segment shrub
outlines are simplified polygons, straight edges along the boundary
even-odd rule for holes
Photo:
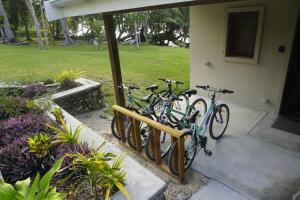
[[[38,96],[47,92],[47,87],[42,84],[38,84],[40,83],[36,84],[31,84],[26,86],[23,90],[24,92],[23,91],[23,96],[29,98],[34,98]]]
[[[48,150],[51,146],[51,138],[49,134],[47,133],[42,133],[42,132],[40,133],[32,136],[28,138],[27,142],[28,142],[29,149],[30,153],[34,153],[40,156],[40,157],[44,157],[48,154]]]
[[[83,127],[79,126],[75,129],[75,131],[72,130],[71,126],[68,128],[65,122],[61,117],[60,119],[60,123],[62,126],[62,128],[58,128],[54,126],[50,125],[48,125],[48,127],[56,132],[55,140],[54,143],[69,144],[69,145],[76,144],[80,144],[79,135],[82,128]]]
[[[75,85],[75,79],[80,78],[78,77],[84,73],[77,70],[65,70],[56,76],[55,81],[57,83],[62,87],[60,88],[69,88],[74,86]]]
[[[57,150],[57,146],[53,146],[48,149],[48,153],[46,156],[42,157],[34,153],[30,152],[27,142],[28,138],[24,136],[15,140],[10,144],[0,149],[0,169],[3,175],[5,181],[9,183],[15,183],[16,181],[23,180],[29,177],[33,177],[36,173],[44,174],[50,169],[56,159]]]
[[[30,135],[33,133],[38,133],[46,129],[46,125],[45,124],[49,121],[43,116],[45,115],[37,114],[27,114],[18,117],[12,118],[6,121],[1,123],[0,132],[0,147],[10,143],[15,140],[15,139],[23,136],[24,135]]]
[[[15,200],[19,199],[42,200],[61,200],[65,199],[66,195],[67,194],[56,192],[56,188],[51,186],[50,185],[52,179],[55,173],[60,169],[63,158],[62,158],[55,162],[55,163],[51,169],[40,179],[40,174],[38,173],[35,177],[34,181],[31,184],[31,179],[29,178],[25,179],[27,180],[21,181],[16,183],[15,188],[11,185],[4,182],[0,180],[0,199],[8,199]]]
[[[58,124],[62,126],[61,120],[62,122],[62,120],[65,121],[63,113],[61,108],[55,108],[51,113],[54,115],[55,119],[55,120]]]
[[[18,97],[8,97],[0,96],[0,120],[4,120],[9,118],[18,116],[19,115],[25,114],[29,112],[36,113],[41,113],[42,111],[33,101]]]
[[[68,170],[70,171],[71,175],[77,173],[81,175],[72,177],[72,183],[76,186],[76,190],[80,190],[84,186],[89,186],[93,195],[95,199],[99,199],[100,194],[105,193],[105,199],[109,199],[112,190],[117,188],[129,199],[130,199],[129,195],[123,185],[125,178],[126,174],[122,171],[121,166],[124,156],[121,156],[115,159],[115,155],[111,153],[99,152],[100,146],[97,150],[93,150],[88,154],[75,153],[73,154],[67,154],[65,155],[73,160]],[[110,164],[112,160],[114,163]],[[63,180],[67,181],[68,179]]]

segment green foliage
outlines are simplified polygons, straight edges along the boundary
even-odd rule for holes
[[[29,137],[27,142],[28,142],[29,149],[31,153],[35,153],[41,157],[45,157],[46,156],[51,145],[51,137],[49,134],[45,133],[39,133],[39,134]]]
[[[55,140],[54,143],[71,144],[69,145],[76,144],[80,144],[79,135],[82,128],[81,126],[76,127],[75,131],[73,131],[71,127],[72,126],[68,127],[63,119],[60,119],[60,122],[62,126],[61,128],[57,128],[57,127],[51,125],[47,125],[48,127],[56,132]]]
[[[77,177],[77,180],[72,179],[76,184],[77,190],[87,185],[91,188],[92,193],[96,199],[99,199],[99,195],[101,190],[105,195],[105,199],[109,199],[110,196],[113,190],[117,188],[125,195],[127,199],[131,199],[126,189],[124,188],[123,183],[125,179],[126,173],[122,172],[121,166],[124,156],[116,157],[116,155],[111,153],[99,152],[100,148],[105,144],[102,144],[98,149],[94,150],[88,154],[84,155],[80,153],[70,154],[65,155],[72,159],[71,170],[70,168],[71,174],[69,177],[77,172],[85,171],[87,173],[77,173],[81,175]],[[63,180],[68,182],[68,179]],[[113,161],[112,165],[110,163]]]
[[[54,115],[55,119],[56,122],[60,125],[62,125],[61,121],[63,120],[64,122],[64,116],[61,108],[54,108],[54,109],[51,113]]]
[[[83,73],[83,72],[76,70],[66,70],[66,69],[61,72],[61,73],[56,76],[55,81],[57,83],[63,88],[69,88],[74,86],[75,84],[75,79],[79,78]]]
[[[19,114],[18,107],[16,103],[8,98],[3,96],[0,96],[0,120],[3,119],[16,116]]]
[[[31,184],[31,179],[29,178],[25,180],[16,182],[15,187],[12,186],[12,185],[5,183],[1,180],[0,181],[0,199],[3,200],[63,200],[66,196],[66,194],[56,192],[56,188],[51,186],[50,185],[52,179],[54,175],[60,168],[64,158],[62,158],[55,162],[55,163],[51,169],[41,178],[40,177],[39,172],[36,176],[33,182]]]

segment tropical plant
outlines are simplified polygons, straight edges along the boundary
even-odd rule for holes
[[[15,187],[1,180],[0,181],[0,199],[7,200],[61,200],[65,199],[66,195],[67,194],[57,192],[55,187],[50,186],[51,181],[54,175],[60,168],[63,161],[63,157],[55,162],[52,168],[41,178],[39,173],[38,172],[34,179],[33,183],[29,177],[25,180],[16,182]]]
[[[16,139],[21,137],[25,135],[30,135],[34,133],[38,133],[46,129],[48,127],[45,125],[48,121],[44,115],[38,114],[33,114],[29,113],[29,114],[24,115],[13,118],[10,119],[1,123],[2,125],[0,128],[0,135],[3,135],[0,139],[0,147],[9,144]]]
[[[35,10],[33,4],[32,0],[25,0],[26,5],[32,17],[33,21],[35,25],[36,33],[38,40],[39,44],[39,48],[42,49],[43,47],[43,43],[41,34],[40,29],[40,25],[37,18]]]
[[[84,73],[77,70],[63,70],[61,73],[56,76],[55,81],[57,83],[63,88],[69,88],[74,86],[75,85],[75,80],[83,74]]]
[[[23,90],[24,90],[23,95],[24,97],[33,98],[38,96],[42,94],[47,92],[47,87],[45,85],[41,84],[29,84],[31,85],[27,85]]]
[[[54,115],[55,119],[55,120],[58,124],[62,126],[62,125],[61,121],[65,121],[64,118],[65,118],[64,116],[61,108],[54,108],[54,109],[51,113]]]
[[[55,140],[54,143],[68,144],[72,145],[73,144],[80,144],[80,142],[79,135],[82,129],[82,126],[77,126],[75,130],[73,131],[71,126],[69,127],[67,126],[65,121],[61,118],[60,119],[60,123],[62,127],[60,128],[54,126],[49,124],[47,125],[48,127],[56,132]]]
[[[23,180],[28,177],[32,177],[38,172],[43,175],[50,169],[57,157],[58,146],[54,145],[49,148],[46,156],[42,157],[34,153],[31,153],[28,146],[28,137],[24,136],[20,138],[15,140],[10,144],[0,149],[0,169],[3,174],[4,180],[9,183],[15,183],[16,181]]]
[[[102,188],[104,188],[106,192],[105,199],[108,200],[112,192],[115,188],[116,187],[125,195],[127,199],[131,199],[130,198],[129,194],[125,188],[124,189],[123,183],[125,180],[126,174],[123,170],[122,172],[121,166],[124,159],[124,155],[121,155],[121,156],[115,159],[112,165],[109,165],[107,162],[100,174],[103,178],[99,180],[99,182]]]
[[[18,97],[7,97],[0,95],[0,120],[4,120],[9,118],[14,117],[31,112],[32,113],[41,113],[41,110],[33,101]]]
[[[51,145],[51,137],[49,134],[40,132],[42,133],[40,133],[32,136],[28,138],[27,143],[28,141],[29,151],[29,152],[34,153],[40,156],[41,157],[45,157],[48,153],[48,151]]]
[[[121,156],[114,160],[114,159],[117,156],[113,153],[99,152],[100,148],[105,144],[103,144],[97,149],[92,151],[88,154],[75,153],[73,154],[66,154],[66,158],[67,157],[71,158],[72,162],[68,170],[69,170],[70,175],[62,181],[64,182],[68,181],[68,177],[70,177],[77,172],[81,176],[74,177],[73,175],[72,180],[75,186],[79,191],[81,187],[90,186],[92,194],[98,200],[101,192],[105,192],[105,199],[109,199],[112,192],[116,187],[125,195],[127,199],[131,199],[126,189],[124,188],[123,183],[125,179],[126,174],[122,171],[121,166],[124,156]],[[113,164],[109,164],[113,161]]]

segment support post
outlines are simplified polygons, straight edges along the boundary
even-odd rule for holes
[[[117,88],[122,84],[122,79],[120,63],[118,48],[115,32],[115,27],[114,22],[113,15],[108,13],[104,13],[103,16],[107,40],[107,42],[109,53],[113,79],[117,105],[122,106],[120,107],[125,107],[125,103],[124,94],[121,88]]]

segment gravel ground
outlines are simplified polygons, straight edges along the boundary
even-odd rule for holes
[[[207,178],[196,172],[190,169],[186,173],[186,181],[184,184],[180,184],[166,173],[161,170],[151,163],[138,156],[134,153],[129,151],[125,148],[120,145],[119,141],[112,136],[110,127],[111,123],[111,118],[113,117],[107,115],[103,110],[99,110],[81,114],[74,116],[87,126],[100,134],[103,138],[119,147],[121,149],[127,152],[127,155],[131,157],[156,175],[167,183],[168,187],[164,194],[166,199],[167,200],[184,200],[188,199],[202,187],[207,183]]]

